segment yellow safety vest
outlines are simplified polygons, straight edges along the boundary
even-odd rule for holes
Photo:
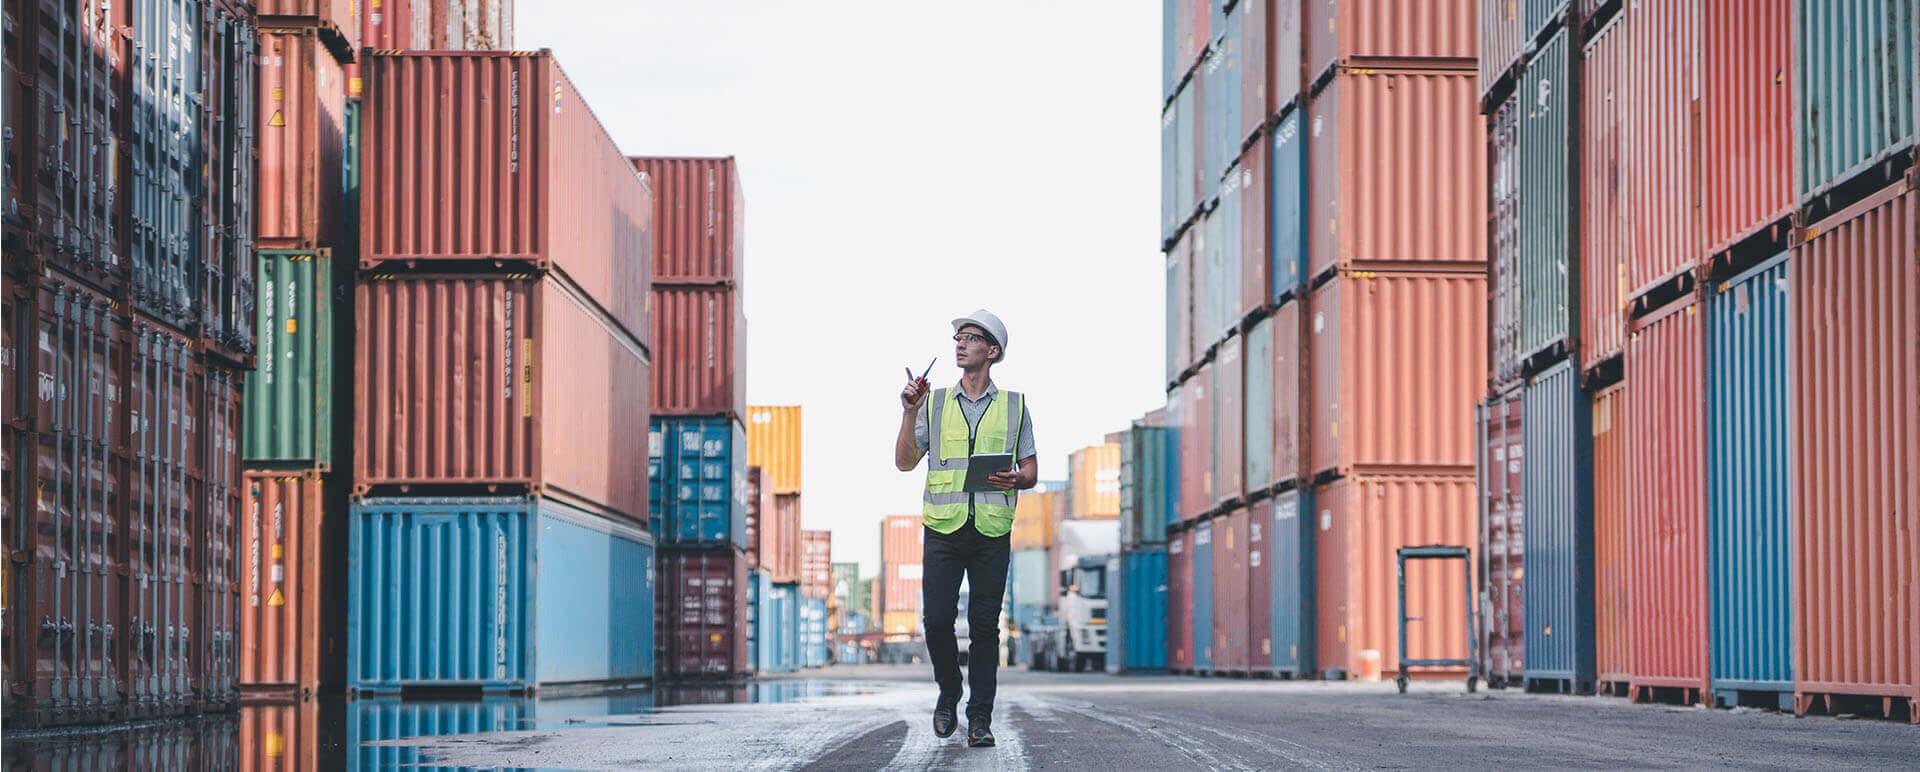
[[[970,502],[977,530],[987,537],[1001,537],[1011,531],[1018,491],[964,492],[970,456],[976,453],[1017,453],[1018,434],[1024,417],[1024,401],[1021,394],[1003,389],[989,404],[975,431],[971,431],[959,404],[958,389],[936,388],[927,403],[929,432],[928,471],[923,503],[923,524],[939,533],[952,534],[966,524]]]

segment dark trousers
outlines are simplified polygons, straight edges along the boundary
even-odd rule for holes
[[[969,587],[968,617],[970,634],[967,717],[991,717],[996,688],[999,639],[998,623],[1010,564],[1010,536],[991,538],[980,534],[970,520],[953,534],[941,534],[929,528],[924,533],[923,577],[923,609],[927,648],[933,665],[942,704],[956,704],[963,688],[955,629],[958,596],[963,574]]]

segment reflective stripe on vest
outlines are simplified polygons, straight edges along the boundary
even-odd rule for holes
[[[1024,414],[1024,399],[1019,393],[1003,390],[990,402],[971,438],[964,416],[960,411],[958,394],[947,388],[935,389],[928,402],[929,443],[927,484],[923,497],[923,524],[941,533],[953,533],[966,524],[970,502],[976,527],[984,536],[997,537],[1010,532],[1017,495],[1016,491],[967,493],[963,490],[971,453],[1017,453],[1019,432]]]

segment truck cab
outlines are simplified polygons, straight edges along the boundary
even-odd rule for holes
[[[1078,558],[1073,565],[1060,571],[1059,625],[1052,630],[1053,639],[1046,648],[1049,655],[1047,664],[1052,670],[1080,672],[1104,669],[1107,649],[1107,555],[1093,555]]]

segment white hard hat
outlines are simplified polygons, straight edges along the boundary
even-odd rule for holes
[[[1001,350],[1000,356],[995,359],[996,363],[1004,359],[1008,345],[1008,338],[1005,326],[997,316],[984,309],[980,309],[951,321],[956,333],[965,325],[974,325],[984,330]]]

